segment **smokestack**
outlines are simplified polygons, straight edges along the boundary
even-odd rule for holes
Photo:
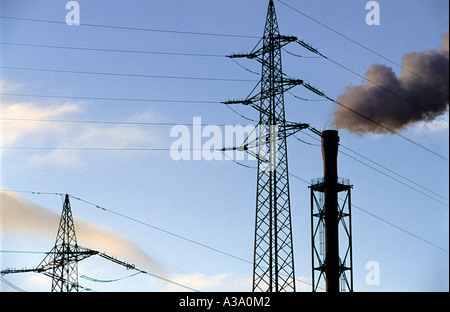
[[[336,293],[342,291],[353,291],[352,229],[351,222],[351,186],[348,179],[338,178],[337,161],[339,141],[338,130],[324,130],[321,135],[322,139],[323,177],[312,181],[310,186],[311,192],[311,224],[312,266],[312,286],[313,292],[317,291],[325,281],[325,288],[327,292]],[[343,203],[338,206],[338,196],[340,192],[344,193]]]
[[[326,288],[327,292],[339,292],[339,246],[338,227],[339,223],[338,218],[338,188],[337,181],[338,177],[337,170],[337,157],[339,140],[338,131],[334,130],[326,130],[322,132],[322,150],[324,177],[324,205],[325,223],[324,227],[325,231],[325,257],[326,261],[325,265],[326,279]]]

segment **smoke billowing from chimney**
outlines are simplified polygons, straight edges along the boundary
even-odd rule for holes
[[[442,36],[443,45],[442,49],[408,53],[403,56],[402,66],[408,70],[403,70],[398,77],[391,68],[384,65],[373,64],[366,73],[367,79],[383,87],[381,88],[370,82],[360,86],[348,86],[343,94],[338,97],[337,101],[368,118],[366,119],[341,106],[336,106],[332,123],[338,129],[346,129],[350,132],[362,135],[368,132],[377,133],[387,133],[389,129],[397,132],[417,122],[423,121],[430,122],[447,111],[449,103],[449,33]],[[397,96],[383,89],[388,89]],[[377,123],[386,127],[380,127]]]

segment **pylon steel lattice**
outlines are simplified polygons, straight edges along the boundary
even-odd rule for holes
[[[78,262],[91,256],[99,254],[99,252],[94,250],[89,249],[78,246],[75,231],[74,223],[70,206],[69,195],[65,195],[64,202],[55,244],[52,249],[40,263],[36,268],[28,269],[8,269],[1,271],[2,275],[14,273],[20,273],[31,272],[42,273],[52,278],[52,292],[78,292],[80,287],[78,281]]]
[[[261,48],[256,47],[250,54],[235,54],[228,57],[233,58],[245,58],[254,59],[262,63],[261,91],[255,96],[250,95],[244,100],[223,102],[227,104],[241,104],[250,105],[260,112],[258,150],[257,196],[256,209],[254,259],[253,282],[253,291],[266,291],[270,292],[295,291],[295,278],[289,186],[289,178],[286,140],[288,136],[310,126],[303,124],[287,122],[285,118],[284,97],[284,92],[303,83],[303,81],[286,77],[282,71],[281,48],[291,42],[297,42],[297,37],[280,35],[275,9],[274,2],[270,0],[269,4]]]
[[[78,282],[78,262],[83,260],[91,256],[96,255],[115,263],[121,265],[127,269],[132,270],[136,270],[142,273],[149,274],[148,272],[138,269],[134,265],[117,259],[102,252],[79,246],[77,242],[74,223],[68,193],[64,198],[63,208],[60,220],[55,244],[51,251],[46,253],[47,255],[36,268],[12,269],[8,269],[0,271],[1,275],[16,273],[23,273],[30,272],[41,273],[52,278],[52,292],[78,292],[80,288],[88,291],[91,289],[80,286]]]
[[[278,158],[276,165],[266,171],[260,158],[258,161],[257,196],[255,238],[254,263],[253,290],[272,291],[295,291],[294,261],[291,222],[286,138],[281,137],[278,142],[278,155],[270,155],[269,159],[272,163]],[[262,60],[262,70],[260,112],[260,125],[272,126],[280,123],[284,126],[285,117],[283,88],[283,79],[281,59],[281,47],[283,39],[279,36],[279,30],[273,1],[270,1],[264,33]],[[273,153],[273,145],[267,148]]]
[[[75,232],[75,228],[70,205],[69,195],[65,195],[65,199],[59,225],[55,245],[38,266],[38,269],[51,267],[51,273],[49,274],[52,278],[52,292],[76,292],[79,290],[78,275],[78,262],[92,255],[97,254],[95,251],[85,249],[78,246]]]

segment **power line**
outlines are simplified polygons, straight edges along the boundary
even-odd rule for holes
[[[56,150],[79,151],[127,151],[131,152],[140,151],[171,151],[171,148],[124,148],[102,147],[40,147],[18,146],[0,146],[0,149],[7,150]],[[383,174],[392,178],[398,182],[407,186],[445,205],[448,205],[440,201],[412,187],[399,180],[392,177],[380,171],[369,165],[362,162],[347,154],[342,152],[344,154],[350,157]],[[198,151],[204,150],[200,148],[196,149],[190,148],[184,150],[193,151]],[[418,185],[423,188],[429,191],[428,189],[414,182],[414,184]],[[388,170],[392,172],[394,171]],[[441,197],[443,196],[437,195]]]
[[[83,74],[94,74],[105,75],[141,77],[152,78],[184,79],[216,80],[223,81],[248,81],[246,80],[216,78],[180,77],[172,76],[162,76],[146,75],[126,74],[106,73],[90,72],[68,71],[49,69],[20,68],[15,67],[3,67],[8,69],[27,70],[47,71],[56,72],[61,72]],[[87,50],[97,51],[120,52],[145,53],[160,54],[177,55],[200,56],[204,56],[223,57],[223,55],[197,54],[180,53],[145,51],[114,50],[106,49],[86,48],[70,47],[56,46],[40,45],[9,43],[1,43],[8,45],[13,45],[37,47],[56,48],[68,49]],[[424,108],[388,89],[368,79],[362,75],[337,62],[322,55],[322,56],[337,65],[375,85],[411,104],[425,111]],[[232,59],[235,62],[249,72],[254,73],[254,72],[244,67]],[[298,57],[303,57],[288,51],[286,52]],[[447,122],[448,121],[439,116],[436,117]],[[292,95],[296,98],[303,99],[294,95]]]
[[[108,76],[133,77],[138,78],[144,78],[167,79],[195,80],[230,82],[255,82],[255,80],[244,79],[224,78],[201,77],[179,76],[157,75],[138,74],[126,73],[99,72],[87,71],[64,70],[54,69],[34,68],[24,67],[0,66],[0,68],[4,69],[13,70],[32,71],[47,72],[59,73],[72,74],[97,75]]]
[[[418,189],[410,185],[409,185],[402,181],[394,177],[389,175],[374,167],[363,162],[364,161],[359,160],[352,156],[344,152],[341,151],[339,152],[354,160],[359,162],[372,169],[384,175],[409,188],[410,188],[415,191],[422,194],[427,197],[447,207],[448,207],[449,204],[433,197]],[[415,182],[401,176],[402,177],[424,189],[434,194],[447,200],[448,201],[446,198],[416,183]],[[387,170],[396,174],[396,173],[386,168],[385,169]],[[380,166],[382,165],[377,164]]]
[[[386,130],[391,133],[396,135],[405,140],[430,153],[444,160],[449,161],[449,158],[419,143],[403,135],[398,132],[393,130],[382,124],[366,116],[347,106],[339,102],[328,97],[327,97],[329,100],[349,110],[359,116],[369,121]]]
[[[352,203],[352,206],[371,216],[375,217],[379,220],[384,222],[393,227],[407,234],[419,239],[424,242],[445,252],[448,253],[448,251],[416,235],[411,232],[400,227],[357,206]],[[341,144],[338,144],[342,147],[369,161],[402,178],[444,199],[448,201],[448,199],[421,185],[415,182],[372,160],[346,147]],[[437,199],[397,179],[369,165],[339,150],[339,152],[357,161],[382,174],[430,198],[448,207],[448,203],[444,203]],[[294,174],[290,173],[289,175],[309,185],[312,183]],[[235,163],[246,168],[253,169],[257,169],[257,167],[251,166],[246,165],[239,162],[230,158]],[[318,141],[321,141],[316,137],[314,137],[306,133],[300,132]],[[243,118],[249,120],[253,120],[248,118],[233,110],[237,114]],[[301,141],[295,134],[294,136],[297,140]]]
[[[110,283],[119,281],[127,279],[135,276],[139,274],[141,274],[143,273],[139,271],[137,272],[132,274],[121,278],[112,279],[106,280],[93,278],[80,273],[79,276],[84,279],[95,282],[104,283]]]
[[[192,77],[166,76],[164,76],[133,74],[114,73],[96,72],[68,71],[69,70],[44,69],[28,68],[14,67],[0,67],[0,68],[20,70],[24,70],[45,71],[65,73],[86,74],[103,75],[122,76],[135,77],[156,78],[179,79],[209,80],[228,81],[234,81],[238,82],[247,81],[254,81],[252,80],[235,79],[221,78],[214,78]],[[437,153],[416,142],[411,140],[400,134],[377,123],[387,130],[393,133],[398,135],[403,138],[418,146],[423,148],[428,151],[443,159],[448,160],[448,158]],[[414,105],[423,109],[423,108],[419,106],[391,91],[383,87],[378,84],[375,84],[379,87],[381,87],[394,95],[398,96],[409,103]],[[332,62],[373,83],[375,83],[344,66],[340,64],[335,61],[331,60]],[[336,101],[332,101],[338,104],[340,104]],[[370,121],[375,122],[371,118]],[[358,113],[358,115],[363,116],[363,115]],[[343,106],[347,108],[349,107]],[[351,111],[355,112],[354,110]]]
[[[116,75],[125,76],[156,78],[183,79],[219,80],[222,81],[244,81],[235,79],[209,78],[184,77],[162,76],[127,74],[104,73],[88,72],[68,71],[24,68],[8,67],[3,67],[10,69],[33,70],[58,72],[62,72],[84,74]],[[37,45],[6,43],[3,44],[29,46],[54,48],[77,49],[81,49],[101,51],[118,52],[150,53],[161,54],[183,55],[198,56],[210,56],[221,57],[224,55],[193,54],[180,53],[160,52],[138,51],[117,50],[99,49],[53,46]],[[103,25],[94,25],[86,24],[86,26],[91,26],[106,27],[144,30],[153,31],[174,32],[188,34],[216,35],[225,36],[238,36],[236,35],[217,34],[207,33],[202,33],[171,31],[163,30],[145,29],[130,27],[107,26]],[[279,2],[327,28],[360,46],[369,50],[377,55],[381,56],[381,55],[334,30],[313,18],[281,1]],[[401,98],[411,104],[422,109],[422,107],[406,99],[382,86],[379,85],[333,60],[329,59],[329,60],[338,65],[372,83]],[[62,22],[13,17],[4,17],[1,18],[42,22],[65,24]],[[393,62],[395,64],[403,68],[402,66]],[[414,73],[416,75],[426,80],[426,79]],[[390,60],[382,56],[382,57],[391,62]],[[299,57],[301,56],[290,53]]]
[[[368,121],[373,123],[379,127],[384,129],[392,134],[394,134],[403,139],[428,152],[444,160],[449,161],[449,159],[445,156],[409,138],[375,120],[349,107],[338,101],[331,98],[308,84],[304,83],[303,86],[314,93],[350,111],[364,119],[368,120]]]
[[[170,235],[202,247],[222,254],[247,263],[252,264],[252,262],[243,258],[239,257],[215,248],[196,241],[192,240],[180,235],[150,224],[136,218],[125,215],[98,205],[88,201],[72,195],[68,195],[72,198],[106,212],[108,212],[129,220]],[[426,243],[431,246],[439,249],[447,253],[450,251],[444,249],[433,243],[413,233],[398,226],[391,222],[357,206],[352,202],[352,206],[371,216],[376,218],[381,221],[409,235]],[[44,192],[22,190],[18,190],[10,189],[0,188],[0,191],[6,192],[10,192],[25,193],[36,195],[56,195],[60,196],[65,194],[60,193]],[[294,174],[289,173],[289,175],[309,185],[312,184],[304,179]],[[253,170],[257,168],[244,165],[243,166]]]
[[[90,281],[96,282],[107,283],[114,282],[130,278],[135,276],[139,274],[145,274],[164,281],[181,287],[192,291],[199,292],[199,290],[193,288],[164,277],[134,267],[133,269],[137,271],[137,272],[128,276],[122,278],[106,280],[101,280],[92,278],[82,274],[80,274],[80,277]],[[16,253],[39,254],[49,254],[49,252],[24,251],[10,251],[0,250],[0,253]],[[8,282],[1,276],[2,281],[6,283],[15,289],[20,290],[20,288],[16,287],[12,284]],[[34,193],[39,195],[39,192]]]
[[[341,103],[336,100],[332,99],[308,84],[304,83],[302,85],[306,88],[314,93],[351,111],[361,117],[396,135],[413,144],[433,154],[438,157],[448,161],[449,159],[444,156],[405,136],[372,119]],[[325,56],[316,50],[300,42],[298,43],[305,46],[310,50],[324,58],[329,60],[337,65],[366,80],[372,83],[378,87],[393,95],[398,97],[406,102],[419,108],[426,111],[423,107],[412,102],[400,95],[388,89],[381,85],[374,82],[359,74],[345,66]],[[292,95],[296,98],[303,100],[306,100],[304,99],[290,93]],[[448,121],[438,116],[438,118],[448,122]],[[238,64],[242,67],[244,66]],[[244,69],[249,70],[244,67]]]
[[[281,0],[277,1],[294,11],[311,20],[329,30],[345,39],[362,48],[382,58],[387,61],[420,78],[434,86],[447,92],[449,92],[449,90],[435,83],[405,67],[393,61],[379,53],[356,41],[321,22],[314,18],[284,2]]]
[[[413,184],[418,187],[439,197],[448,202],[443,202],[440,200],[400,180],[368,164],[363,161],[352,156],[346,153],[341,150],[338,152],[358,162],[379,173],[384,175],[405,186],[445,206],[448,207],[448,203],[449,199],[420,184],[404,176],[369,158],[339,143],[339,146],[373,164]],[[312,136],[306,133],[300,132],[302,133],[320,142],[318,138]],[[294,137],[301,141],[301,140],[294,135]],[[306,144],[311,145],[313,144],[302,142]]]
[[[41,119],[10,118],[0,118],[0,121],[13,121],[36,122],[63,123],[101,124],[123,125],[154,126],[174,126],[176,125],[193,126],[193,123],[176,123],[154,122],[135,122],[113,121],[76,120],[63,120]],[[341,147],[353,153],[367,161],[413,184],[418,187],[439,197],[447,201],[447,198],[418,183],[371,159],[341,144],[340,145]],[[397,182],[406,186],[446,206],[449,204],[444,202],[443,202],[408,184],[374,167],[342,151],[339,152],[354,160],[392,179]],[[131,150],[148,151],[155,150],[153,151],[169,150],[171,149],[124,149],[102,148],[98,150]],[[296,136],[294,135],[297,140],[309,145],[314,145],[311,143],[305,142]],[[321,141],[315,137],[311,136],[306,133],[304,133],[317,141]],[[226,125],[221,124],[216,126],[225,127]],[[92,150],[97,150],[97,148],[92,148]],[[239,114],[242,118],[246,117]],[[249,119],[249,120],[253,121],[255,120]],[[15,149],[12,146],[11,149]],[[238,163],[239,165],[243,164]]]
[[[352,207],[354,207],[363,212],[387,224],[405,233],[430,245],[431,246],[436,248],[446,253],[449,253],[449,251],[415,234],[396,225],[391,222],[376,215],[355,205],[352,202]]]
[[[418,108],[427,113],[428,112],[425,108],[420,105],[419,105],[399,94],[389,89],[384,86],[379,84],[356,72],[332,59],[328,58],[327,58],[329,61],[354,74],[368,82],[397,97],[407,103],[412,105],[417,108]],[[449,121],[439,116],[436,116],[436,118],[440,119],[448,123],[449,123]]]
[[[360,74],[346,66],[341,64],[338,62],[328,57],[321,54],[320,54],[323,58],[342,68],[364,80],[383,90],[409,104],[421,110],[426,113],[429,111],[422,106],[412,101],[384,86]],[[448,123],[450,122],[440,116],[436,116],[436,118],[440,119]],[[296,97],[295,94],[294,97]]]
[[[280,0],[280,2],[281,2],[281,1]],[[62,24],[63,24],[63,23],[62,22]],[[153,30],[152,29],[152,31],[153,31]],[[184,32],[183,31],[183,33],[184,33]],[[227,105],[227,107],[228,107],[228,106]]]
[[[0,250],[0,253],[8,253],[25,254],[49,254],[49,252],[33,251],[16,250]]]
[[[387,224],[392,227],[405,233],[417,239],[421,240],[421,241],[446,253],[449,253],[449,251],[413,233],[396,225],[393,223],[370,212],[361,208],[353,203],[352,202],[352,207],[353,207]],[[309,185],[311,184],[311,183],[304,179],[294,174],[290,173],[289,174],[289,175]],[[237,164],[244,167],[251,169],[257,169],[257,167],[248,166],[241,163],[237,161],[233,161]]]
[[[153,225],[143,221],[112,210],[106,208],[72,195],[70,197],[86,204],[94,207],[102,211],[105,211],[145,226],[159,231],[172,236],[205,248],[233,258],[238,260],[252,264],[250,261],[215,248],[198,242],[172,232]]]
[[[79,147],[64,147],[66,148],[58,147],[12,147],[2,147],[3,149],[32,150],[46,150],[59,149],[74,150],[97,151],[166,151],[171,150],[166,148],[105,148],[93,147],[89,148]],[[143,125],[177,125],[174,123],[143,123],[121,122],[97,121],[62,120],[49,120],[27,119],[16,119],[0,118],[0,120],[11,120],[51,122],[93,123],[116,124]],[[342,145],[341,146],[363,158],[400,177],[427,191],[432,193],[448,201],[448,199],[417,183],[409,179],[378,163],[373,161],[362,155]],[[445,205],[448,205],[403,182],[349,155],[341,151],[345,155],[373,169],[412,189]],[[227,108],[231,109],[235,113],[249,121],[256,122],[256,121],[241,114],[227,105]],[[185,125],[193,125],[191,124],[182,124]],[[213,103],[212,101],[207,103]]]
[[[155,51],[133,50],[114,49],[96,48],[82,47],[64,46],[46,45],[34,44],[20,43],[0,42],[1,45],[5,45],[25,47],[45,48],[52,49],[63,49],[70,50],[89,51],[102,52],[125,53],[144,54],[161,55],[178,56],[201,57],[207,57],[224,58],[225,55],[214,54],[192,53],[170,52]]]
[[[122,26],[105,25],[85,23],[83,22],[78,26],[85,27],[91,27],[109,29],[114,29],[127,30],[138,31],[153,32],[166,33],[188,35],[206,36],[227,37],[237,38],[252,39],[259,39],[259,37],[255,36],[248,35],[228,34],[221,33],[201,32],[173,30],[157,29],[136,27]],[[48,20],[27,18],[22,17],[0,16],[0,18],[12,20],[45,23],[64,25],[68,25],[65,22]]]
[[[75,196],[69,195],[72,198],[94,207],[100,210],[108,212],[129,220],[170,235],[183,240],[230,257],[251,264],[252,262],[243,258],[234,255],[196,241],[192,240],[180,235],[155,226],[141,220],[111,210]],[[365,210],[353,204],[352,204],[355,208],[409,235],[424,242],[433,247],[437,248],[442,251],[448,253],[448,251],[437,245],[409,231],[402,228],[387,220]],[[4,191],[25,193],[34,194],[57,195],[59,196],[64,194],[49,192],[41,192],[20,190],[0,189],[0,191]],[[294,174],[290,173],[290,175],[308,184],[311,184],[309,182]],[[1,252],[11,252],[26,253],[26,251],[0,251]],[[141,272],[159,278],[159,277],[147,272]],[[295,279],[308,284],[310,283],[297,279]],[[248,168],[253,168],[245,165],[243,165]],[[32,252],[36,254],[40,252]],[[186,287],[183,284],[182,287]],[[169,281],[174,283],[173,281]]]
[[[128,30],[141,31],[153,32],[168,33],[188,35],[209,36],[242,38],[253,39],[260,39],[259,36],[244,35],[219,33],[199,32],[187,31],[171,30],[157,29],[133,27],[121,26],[106,25],[83,23],[79,26],[87,27],[91,27]],[[351,42],[368,51],[403,69],[413,74],[436,87],[448,92],[449,90],[442,87],[407,68],[393,61],[377,52],[341,33],[312,17],[280,0],[278,0],[280,3],[294,11],[326,28],[327,29]],[[66,25],[66,22],[38,19],[26,18],[22,17],[0,16],[0,18],[4,19],[24,21]]]
[[[108,212],[137,223],[172,236],[185,241],[199,246],[221,254],[249,264],[253,264],[253,262],[232,254],[210,246],[188,238],[184,236],[175,233],[161,228],[133,217],[111,210],[75,196],[69,195],[72,198],[79,201],[96,208],[102,211]],[[41,194],[50,195],[63,195],[59,193],[38,192],[19,190],[4,189],[0,188],[0,191],[11,192],[25,193],[37,195]],[[25,251],[0,251],[0,252],[23,253],[30,253]],[[299,281],[311,285],[308,282],[295,278]],[[141,272],[147,274],[154,276],[154,275],[144,271]],[[161,278],[156,276],[154,277]]]
[[[0,276],[0,280],[4,283],[11,287],[12,288],[20,292],[24,292],[26,291],[21,288],[15,285],[4,278],[5,277]]]
[[[223,57],[226,55],[208,54],[185,53],[169,52],[145,51],[110,49],[95,48],[75,47],[43,45],[15,43],[0,43],[0,44],[30,47],[50,48],[59,49],[85,50],[90,51],[114,52],[129,53],[154,54],[168,55],[185,56],[219,57]],[[423,107],[407,99],[400,95],[377,83],[350,69],[334,60],[322,55],[326,59],[363,79],[396,96],[408,103],[422,110],[427,111]],[[83,72],[67,71],[68,73],[91,74],[102,74],[113,75],[134,76],[154,78],[186,79],[217,80],[213,78],[200,78],[180,77],[152,76],[128,74],[95,73],[87,72]],[[34,70],[60,72],[67,72],[65,71],[54,70],[38,69],[26,69],[29,70]],[[243,66],[233,59],[232,60],[247,71],[260,75]],[[305,56],[298,55],[288,51],[286,52],[297,57],[301,57],[305,58]],[[447,122],[449,121],[439,116],[436,117]],[[8,68],[11,69],[18,69],[25,70],[25,68]],[[321,58],[317,56],[313,58]],[[295,97],[300,98],[294,95],[292,95]],[[223,80],[220,77],[219,80]],[[241,81],[240,79],[235,81]]]
[[[144,271],[145,270],[136,269],[138,272],[135,273],[125,277],[115,279],[105,280],[98,279],[87,276],[83,274],[80,274],[80,277],[84,279],[92,282],[103,283],[108,283],[115,282],[127,279],[135,276],[139,274],[145,274],[175,285],[195,292],[201,292],[198,290],[180,283],[174,281],[170,279],[162,277],[158,275]]]
[[[167,278],[162,277],[153,273],[152,273],[142,270],[136,268],[139,272],[156,278],[167,282],[181,287],[195,292],[201,292],[198,290],[180,283],[174,281]]]
[[[207,80],[230,81],[242,82],[243,81],[249,81],[254,82],[253,80],[218,78],[190,77],[171,76],[155,75],[130,74],[118,73],[93,72],[71,71],[66,70],[46,69],[27,68],[15,67],[0,67],[1,68],[19,70],[26,70],[39,71],[54,72],[78,74],[110,75],[115,76],[141,77],[144,78],[155,78],[178,79]],[[394,92],[379,84],[372,81],[343,65],[329,58],[322,55],[322,57],[326,58],[335,64],[360,77],[395,96],[396,96],[408,103],[413,105],[425,111],[426,111],[422,106],[418,105],[413,102]],[[91,50],[110,51],[129,52],[154,53],[163,53],[165,52],[152,52],[136,51],[118,50],[96,49],[88,49]],[[85,48],[67,47],[45,46],[40,46],[41,47],[66,48],[73,49],[83,49]],[[200,54],[165,53],[166,54],[199,56]],[[256,73],[246,68],[237,62],[233,59],[239,66],[252,73]],[[437,118],[441,119],[447,122],[449,122],[438,115]],[[304,99],[292,94],[295,97],[304,100],[308,99]],[[218,55],[201,55],[204,56],[220,56]],[[23,44],[26,46],[38,46],[40,45],[29,45]],[[298,57],[301,56],[290,53]]]
[[[349,148],[339,144],[340,146],[364,159],[405,180],[431,193],[432,193],[445,200],[448,201],[449,199],[433,191],[426,187],[421,185],[406,177],[388,168]],[[414,187],[374,167],[360,160],[353,157],[346,153],[341,150],[338,151],[343,154],[384,175],[392,179],[397,182],[406,186],[413,190],[418,192],[448,207],[448,203],[445,203]],[[241,114],[237,111],[227,105],[228,108],[241,117],[247,120],[251,121],[256,122],[256,121]],[[300,132],[302,133],[320,142],[320,139],[305,132]],[[297,140],[308,145],[313,145],[313,144],[305,142],[300,139],[295,135],[294,136]],[[239,165],[249,168],[255,168],[250,166],[249,166],[236,162]],[[307,183],[308,182],[296,176],[299,179]]]
[[[314,49],[315,53],[319,55],[317,58],[323,58],[348,71],[363,79],[368,82],[389,93],[399,98],[407,103],[416,107],[420,109],[425,112],[429,112],[425,108],[417,104],[382,85],[373,81],[351,69],[349,67],[345,66],[334,60],[320,53]],[[248,72],[259,75],[259,73],[254,72],[240,64],[232,57],[231,60]],[[308,101],[324,101],[322,100],[311,100],[294,95],[291,91],[286,91],[294,97],[301,100]],[[302,56],[290,52],[285,50],[287,53],[297,57],[302,58]],[[439,116],[435,117],[448,123],[449,121]]]
[[[56,95],[44,95],[34,94],[12,93],[0,93],[0,96],[19,97],[24,97],[47,98],[67,99],[84,100],[89,100],[112,101],[118,101],[141,102],[149,102],[172,103],[179,103],[200,104],[223,104],[219,101],[192,100],[160,99],[133,98],[125,98],[103,97],[76,96]]]
[[[363,155],[340,144],[339,146],[351,152],[368,161],[397,176],[423,189],[449,202],[449,199],[441,195],[426,187],[421,185],[414,181],[384,166],[379,163],[374,161]],[[441,202],[440,200],[436,199],[429,195],[391,176],[353,157],[341,151],[339,151],[343,154],[381,173],[408,187],[448,207],[448,203]]]
[[[240,67],[249,72],[255,75],[256,75],[260,76],[260,73],[258,73],[244,66],[237,61],[236,62],[235,58],[229,58]],[[325,100],[319,99],[321,100],[313,99],[309,99],[300,97],[294,94],[290,91],[285,91],[290,94],[294,97],[301,100],[306,101],[316,102],[317,101],[327,101]],[[288,53],[293,55],[297,57],[303,57],[301,56],[296,54],[290,53],[291,52],[284,50]],[[323,56],[319,56],[316,58],[323,58]],[[228,104],[227,107],[231,109],[231,108]],[[245,117],[243,117],[246,119],[249,119]]]
[[[157,122],[136,122],[114,121],[88,120],[71,120],[49,119],[39,119],[17,118],[10,118],[0,117],[0,121],[9,121],[32,122],[55,123],[70,123],[93,124],[103,124],[120,125],[153,126],[174,126],[178,125],[189,126],[194,126],[194,123],[179,123]],[[223,127],[228,126],[223,124],[213,124],[216,126]]]
[[[170,151],[170,148],[119,148],[97,147],[37,147],[15,146],[0,146],[0,149],[7,150],[56,150],[79,151]],[[195,149],[189,148],[191,149],[184,149],[190,151],[203,150],[201,149]]]

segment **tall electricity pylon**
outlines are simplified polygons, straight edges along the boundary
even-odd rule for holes
[[[294,257],[293,252],[288,166],[286,138],[298,131],[309,127],[308,125],[289,122],[285,120],[284,92],[304,82],[300,80],[287,78],[282,71],[281,48],[291,42],[298,42],[296,37],[280,35],[275,9],[274,2],[270,0],[267,15],[263,37],[256,47],[248,54],[233,54],[229,58],[245,58],[254,59],[262,64],[261,91],[256,95],[250,95],[244,100],[222,102],[226,104],[242,104],[251,106],[260,112],[258,147],[257,199],[256,208],[253,283],[253,291],[279,292],[286,291],[295,291]],[[243,146],[248,151],[249,146]],[[258,47],[262,41],[262,47]]]

